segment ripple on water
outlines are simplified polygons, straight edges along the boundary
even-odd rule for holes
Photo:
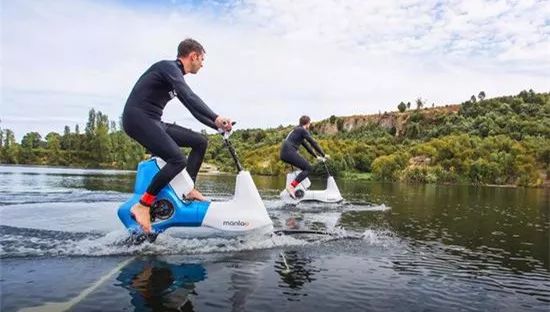
[[[501,249],[484,247],[482,251],[463,248],[453,248],[434,242],[425,242],[422,244],[410,245],[408,253],[395,254],[392,258],[392,264],[381,266],[387,269],[391,268],[403,275],[415,279],[423,279],[422,276],[430,276],[430,280],[435,280],[441,282],[437,284],[430,284],[414,285],[420,287],[436,302],[442,303],[446,301],[455,303],[457,308],[464,309],[456,299],[470,296],[477,289],[476,293],[498,293],[512,296],[520,294],[529,296],[540,302],[550,302],[550,287],[547,283],[550,279],[548,272],[537,259],[529,258],[516,258],[516,261],[531,262],[537,262],[538,266],[533,266],[531,272],[519,273],[515,269],[507,267],[502,260],[511,258],[502,255],[505,251]],[[475,302],[475,298],[469,298],[470,302]],[[533,307],[538,305],[529,304],[528,306]]]

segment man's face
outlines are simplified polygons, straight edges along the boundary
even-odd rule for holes
[[[191,68],[190,73],[195,74],[202,68],[204,60],[204,54],[199,53],[195,52],[191,52],[190,56],[191,60]]]

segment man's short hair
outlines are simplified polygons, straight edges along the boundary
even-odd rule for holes
[[[311,120],[309,116],[305,115],[304,115],[300,117],[299,121],[299,125],[302,126],[308,124]]]
[[[197,52],[198,54],[202,54],[206,53],[205,50],[201,44],[195,40],[190,38],[187,38],[179,43],[178,48],[178,53],[177,57],[184,57],[188,56],[191,52]]]

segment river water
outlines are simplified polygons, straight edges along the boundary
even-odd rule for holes
[[[345,202],[337,205],[309,204],[286,206],[278,199],[278,193],[284,184],[284,178],[254,177],[276,229],[312,229],[330,232],[331,236],[316,235],[233,238],[189,238],[167,233],[160,235],[155,243],[129,247],[122,243],[127,236],[116,215],[117,208],[132,192],[134,173],[122,171],[0,166],[0,283],[1,311],[365,311],[550,311],[550,190],[540,189],[390,184],[337,180]],[[230,198],[234,187],[234,175],[199,176],[199,187],[207,196],[216,200]],[[325,181],[314,178],[312,188],[323,188]]]

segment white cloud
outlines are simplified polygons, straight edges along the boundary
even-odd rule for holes
[[[2,71],[0,113],[1,125],[15,130],[18,137],[31,130],[37,130],[44,134],[53,130],[61,132],[65,124],[84,124],[90,107],[98,108],[115,120],[121,114],[125,99],[140,74],[156,60],[174,58],[177,42],[188,36],[195,37],[205,45],[208,54],[205,67],[197,76],[186,76],[188,83],[217,112],[234,117],[242,127],[265,127],[294,122],[300,114],[307,113],[317,120],[332,115],[372,113],[394,109],[401,100],[412,101],[419,96],[437,104],[460,102],[483,89],[490,96],[515,93],[527,88],[548,92],[550,65],[550,27],[547,22],[550,10],[546,1],[437,1],[433,0],[383,1],[248,1],[197,6],[181,5],[159,8],[128,7],[118,3],[82,1],[4,1],[2,11],[1,65]],[[165,119],[200,129],[204,127],[189,119],[190,114],[175,101],[166,108]]]

